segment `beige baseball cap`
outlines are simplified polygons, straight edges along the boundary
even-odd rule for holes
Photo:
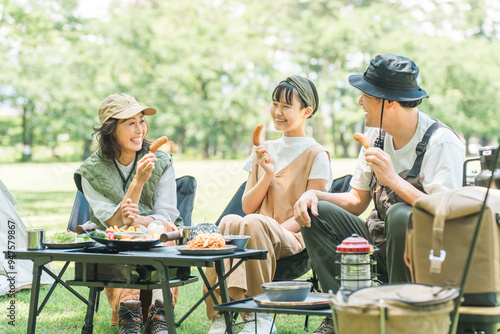
[[[157,113],[157,109],[150,107],[142,106],[137,102],[135,98],[129,95],[122,93],[118,93],[109,96],[104,100],[99,109],[99,120],[102,126],[109,118],[126,119],[135,115],[141,112],[145,115],[153,115]]]

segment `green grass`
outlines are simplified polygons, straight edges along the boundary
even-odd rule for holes
[[[62,286],[58,285],[45,307],[37,318],[36,332],[45,334],[74,333],[80,333],[82,328],[87,306]],[[7,320],[3,315],[0,325],[0,333],[26,333],[29,310],[30,290],[23,290],[16,293],[16,327],[7,324]],[[179,299],[175,307],[176,319],[179,320],[202,295],[202,279],[196,282],[179,288]],[[178,333],[207,333],[210,327],[210,323],[205,314],[205,306],[203,302],[183,323],[177,330]],[[117,328],[110,326],[111,309],[104,293],[100,293],[99,308],[94,317],[94,333],[113,334],[117,333]],[[285,334],[304,333],[303,329],[305,317],[294,315],[278,315],[276,320],[279,332]],[[318,317],[310,317],[310,327],[313,329],[317,327],[322,319]],[[0,307],[2,315],[6,309],[8,301],[6,297],[0,297]],[[84,297],[88,297],[88,289],[84,287],[72,287]],[[39,304],[48,292],[50,286],[45,286],[41,288]],[[74,267],[70,266],[63,277],[72,279],[74,271]],[[61,269],[63,263],[56,263],[56,268]],[[196,275],[198,271],[194,268],[191,273]]]
[[[30,221],[20,212],[26,227],[45,228],[48,234],[66,229],[76,191],[73,181],[73,173],[80,163],[41,163],[37,164],[18,164],[0,165],[0,178],[12,192],[24,210]],[[179,160],[175,162],[176,176],[191,175],[197,179],[198,184],[193,216],[194,225],[205,221],[215,222],[241,183],[246,180],[247,174],[242,168],[244,161],[240,160],[228,161],[187,161]],[[86,305],[59,284],[37,320],[37,333],[51,334],[72,333],[80,333],[85,316]],[[11,300],[5,296],[0,298],[0,333],[26,333],[29,310],[30,290],[16,292],[15,298],[16,316],[16,327],[8,325],[7,308]],[[177,319],[187,311],[202,295],[202,281],[180,287],[179,300],[175,308]],[[207,333],[211,324],[205,316],[205,305],[201,304],[178,329],[178,333]],[[111,310],[103,292],[100,297],[99,309],[94,318],[94,333],[117,333],[116,327],[110,327]],[[279,332],[284,334],[303,333],[304,316],[278,315],[277,324]],[[336,160],[333,164],[334,178],[352,172],[356,160]],[[310,329],[316,328],[323,319],[311,316]],[[73,279],[74,268],[71,264],[64,276],[65,279]],[[74,287],[84,297],[88,296],[88,287]],[[40,302],[50,289],[47,285],[41,288]],[[62,267],[62,263],[58,262],[54,266],[58,272]]]

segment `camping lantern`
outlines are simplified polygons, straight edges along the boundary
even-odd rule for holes
[[[363,287],[369,287],[372,283],[372,268],[376,263],[371,257],[374,251],[374,247],[365,239],[356,234],[352,234],[352,236],[344,239],[342,243],[337,246],[337,253],[341,255],[341,260],[335,262],[340,265],[340,281],[342,289],[353,291]]]

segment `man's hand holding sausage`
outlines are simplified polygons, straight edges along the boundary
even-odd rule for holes
[[[365,158],[367,166],[371,168],[382,185],[386,186],[393,189],[394,183],[399,181],[401,178],[395,171],[390,157],[387,153],[379,148],[371,147],[365,150]]]
[[[368,148],[365,153],[365,158],[367,165],[372,169],[380,183],[385,186],[390,188],[392,190],[408,204],[412,205],[416,199],[425,195],[425,194],[413,186],[399,175],[395,171],[393,164],[389,155],[379,148]]]

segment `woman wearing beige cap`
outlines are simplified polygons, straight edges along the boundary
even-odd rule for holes
[[[100,146],[76,171],[74,177],[77,187],[85,196],[89,203],[90,218],[101,230],[111,226],[157,227],[166,232],[177,229],[175,222],[180,222],[179,213],[176,207],[176,190],[175,175],[171,155],[161,150],[148,154],[151,142],[146,138],[148,126],[145,119],[145,115],[153,115],[157,112],[154,108],[142,106],[131,96],[124,94],[114,94],[107,97],[99,108],[99,119],[101,126],[94,129]],[[113,311],[111,325],[119,325],[118,333],[142,333],[143,319],[141,304],[141,290],[135,289],[104,288]],[[149,317],[146,323],[146,333],[167,333],[161,290],[153,290],[153,304],[149,309]],[[178,289],[173,287],[172,294],[174,304],[177,299]]]

